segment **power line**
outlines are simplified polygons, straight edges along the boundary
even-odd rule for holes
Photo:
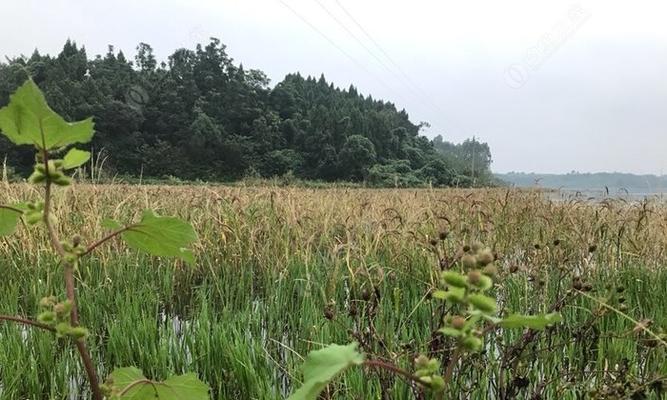
[[[419,92],[419,95],[425,97],[428,101],[429,105],[441,114],[445,114],[443,109],[436,103],[432,100],[430,95],[423,90],[422,88],[415,84],[405,71],[393,59],[384,49],[370,34],[347,9],[343,6],[339,0],[334,0],[338,6],[358,28],[373,44],[396,69],[401,75],[403,79],[417,91]],[[465,133],[465,129],[453,119],[449,120],[461,131]],[[317,0],[319,4],[319,0]],[[420,101],[421,97],[419,97]]]
[[[397,96],[402,97],[399,93],[396,92],[389,86],[380,78],[374,74],[364,65],[353,57],[313,24],[300,14],[292,7],[283,0],[277,0],[290,11],[298,18],[316,32],[323,38],[331,45],[344,55],[356,65],[367,73],[372,76],[386,88]]]
[[[389,72],[392,73],[394,72],[373,52],[358,38],[356,34],[355,34],[328,9],[320,0],[315,0],[316,3],[341,27],[361,46],[381,65]]]

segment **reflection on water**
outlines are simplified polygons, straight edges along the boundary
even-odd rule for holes
[[[634,191],[623,188],[604,188],[600,189],[596,188],[583,189],[569,188],[561,188],[559,189],[542,189],[545,195],[548,199],[565,201],[574,200],[596,201],[607,200],[624,200],[630,202],[642,201],[647,199],[654,201],[663,201],[667,200],[667,191]]]

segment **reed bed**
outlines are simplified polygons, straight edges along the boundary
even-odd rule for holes
[[[141,255],[114,241],[98,250],[78,271],[81,320],[92,331],[91,345],[101,377],[117,366],[136,365],[152,378],[163,379],[170,373],[194,371],[211,386],[214,399],[282,399],[300,382],[302,357],[325,344],[351,342],[356,320],[350,316],[351,302],[362,302],[354,295],[371,288],[381,293],[375,323],[384,336],[385,354],[392,354],[409,369],[411,354],[426,351],[432,334],[435,307],[426,295],[437,281],[439,256],[473,241],[482,241],[497,251],[503,283],[496,289],[505,309],[521,312],[544,312],[565,288],[558,278],[564,270],[585,278],[592,285],[591,298],[613,287],[624,287],[628,316],[636,321],[651,320],[653,327],[667,327],[667,206],[659,199],[633,202],[609,199],[595,200],[547,195],[541,191],[426,189],[318,189],[271,187],[94,185],[81,185],[56,192],[54,206],[63,238],[79,233],[90,241],[103,235],[102,220],[107,217],[126,222],[136,220],[144,208],[153,208],[166,215],[176,215],[191,222],[199,234],[196,266]],[[636,323],[614,312],[590,324],[596,335],[576,335],[599,304],[583,296],[563,309],[564,325],[535,342],[523,370],[530,389],[543,384],[544,398],[575,399],[604,380],[617,379],[619,367],[627,368],[629,375],[645,378],[667,374],[667,351],[662,347],[644,347],[633,333]],[[86,399],[78,359],[51,335],[4,323],[0,325],[0,399]],[[62,294],[62,275],[39,227],[23,227],[13,236],[0,239],[0,313],[35,316],[40,297]],[[489,354],[469,359],[452,384],[453,398],[493,398],[499,377],[499,358]],[[381,399],[380,380],[354,370],[328,391],[328,398]],[[39,197],[35,188],[21,184],[0,184],[0,204]],[[413,399],[414,390],[399,379],[391,382],[391,399]],[[498,340],[514,341],[522,332],[501,332]],[[433,244],[441,232],[448,232],[447,240]]]

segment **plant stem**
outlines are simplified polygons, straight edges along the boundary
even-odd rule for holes
[[[421,385],[428,386],[428,383],[424,382],[418,377],[400,368],[393,364],[384,361],[378,360],[365,360],[363,365],[376,368],[384,369],[393,373],[401,376],[409,380],[417,383]]]
[[[460,347],[456,347],[456,348],[453,353],[451,358],[449,361],[443,378],[446,384],[448,385],[451,381],[453,375],[453,371],[455,366],[458,362],[460,355]]]
[[[4,315],[0,315],[0,320],[9,321],[15,322],[20,324],[32,326],[52,332],[56,332],[55,328],[45,324],[35,321],[15,316]]]
[[[43,215],[51,243],[57,253],[63,261],[63,265],[67,299],[72,303],[72,309],[70,315],[70,324],[74,327],[79,326],[78,313],[78,307],[76,301],[75,283],[73,273],[74,265],[66,260],[66,253],[59,239],[55,228],[51,222],[50,218],[51,188],[51,180],[49,176],[48,163],[48,152],[43,149],[42,154],[47,177],[45,185],[44,206]],[[85,343],[85,339],[75,339],[76,346],[82,360],[90,384],[93,400],[103,400],[103,395],[100,389],[98,377],[92,359]]]
[[[125,227],[117,230],[110,233],[101,239],[92,244],[88,246],[85,252],[80,255],[80,257],[86,256],[87,255],[93,251],[98,247],[107,241],[132,228],[132,226],[127,226]]]

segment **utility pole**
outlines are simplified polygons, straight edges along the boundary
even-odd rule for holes
[[[473,134],[472,143],[472,170],[473,188],[476,184],[475,167],[476,147],[476,140],[474,135]]]

